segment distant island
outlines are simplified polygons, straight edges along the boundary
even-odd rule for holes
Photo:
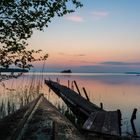
[[[28,72],[30,71],[26,69],[14,68],[7,68],[9,69],[4,68],[0,68],[0,73],[3,72],[7,72],[5,73],[9,72],[13,72],[11,73],[16,72],[25,72],[23,73]]]
[[[64,70],[60,72],[62,73],[71,73],[73,72],[69,69],[68,70]]]
[[[125,72],[125,74],[138,74],[139,76],[140,72]]]

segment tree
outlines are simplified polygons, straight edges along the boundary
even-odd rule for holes
[[[40,51],[39,49],[38,51],[32,50],[27,50],[27,39],[31,37],[33,33],[34,29],[37,30],[41,30],[41,31],[46,27],[48,27],[48,23],[56,16],[62,17],[66,14],[73,12],[77,8],[82,6],[81,2],[78,0],[1,0],[0,3],[0,41],[2,45],[0,49],[0,65],[7,68],[13,63],[18,66],[23,68],[30,67],[27,62],[35,61],[35,59],[33,56],[34,53],[39,53]],[[48,55],[44,55],[46,56],[41,58],[46,60],[47,56]]]

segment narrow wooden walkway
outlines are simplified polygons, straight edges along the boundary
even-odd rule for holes
[[[77,112],[75,111],[73,112],[76,113],[80,112],[80,114],[84,114],[86,117],[87,115],[86,120],[83,126],[83,130],[89,131],[90,132],[94,132],[107,135],[112,135],[119,136],[121,133],[121,124],[120,119],[121,121],[121,115],[120,111],[106,111],[101,109],[101,108],[87,100],[74,91],[67,87],[59,84],[55,82],[49,80],[45,80],[45,84],[47,84],[58,96],[62,98],[64,102],[72,108],[72,112],[74,110],[78,110]]]
[[[118,112],[116,111],[96,111],[98,112],[91,113],[90,117],[87,119],[83,126],[83,129],[86,130],[91,131],[89,132],[94,132],[102,134],[112,135],[116,136],[120,135],[120,130],[119,121]]]
[[[86,100],[84,97],[80,96],[79,95],[79,94],[67,87],[59,84],[56,82],[51,81],[47,80],[45,80],[45,84],[49,86],[57,95],[63,99],[65,103],[69,105],[77,108],[84,114],[88,117],[91,113],[92,112],[102,110],[101,108],[94,104]]]
[[[29,105],[24,108],[24,110],[20,110],[1,120],[0,121],[0,140],[48,140],[83,140],[82,136],[81,135],[78,131],[72,124],[72,123],[63,116],[51,103],[46,100],[43,95],[40,95],[39,98],[34,101]],[[17,119],[16,116],[19,116],[18,121],[13,119]],[[6,128],[3,132],[3,130],[4,125]],[[9,120],[8,122],[5,120]]]

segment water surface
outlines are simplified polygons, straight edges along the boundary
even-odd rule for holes
[[[85,87],[91,101],[99,106],[102,101],[104,109],[109,111],[114,110],[120,109],[122,113],[123,122],[122,120],[123,128],[122,126],[123,133],[129,132],[131,133],[132,131],[130,123],[130,119],[134,108],[138,108],[137,116],[137,120],[136,118],[135,122],[137,133],[139,133],[140,135],[140,76],[139,76],[132,74],[133,75],[124,74],[116,73],[118,74],[106,73],[97,73],[99,74],[93,73],[77,73],[79,74],[74,73],[70,74],[54,73],[43,73],[43,75],[40,73],[29,73],[17,79],[13,79],[3,82],[4,83],[6,88],[16,89],[20,87],[22,87],[36,80],[40,81],[43,85],[42,88],[43,89],[39,92],[43,92],[48,99],[49,100],[54,104],[63,103],[60,98],[59,98],[52,92],[49,93],[49,90],[47,86],[43,84],[44,83],[43,80],[45,79],[49,79],[49,78],[55,81],[59,79],[61,84],[68,85],[68,81],[69,79],[70,83],[74,80],[76,80],[83,96],[85,97],[81,87]],[[0,94],[1,96],[0,103],[3,98],[5,100],[11,96],[3,86],[1,82],[1,89]]]

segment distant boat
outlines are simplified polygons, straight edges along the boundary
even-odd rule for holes
[[[71,73],[73,72],[69,69],[68,70],[64,70],[60,72],[62,73]]]

